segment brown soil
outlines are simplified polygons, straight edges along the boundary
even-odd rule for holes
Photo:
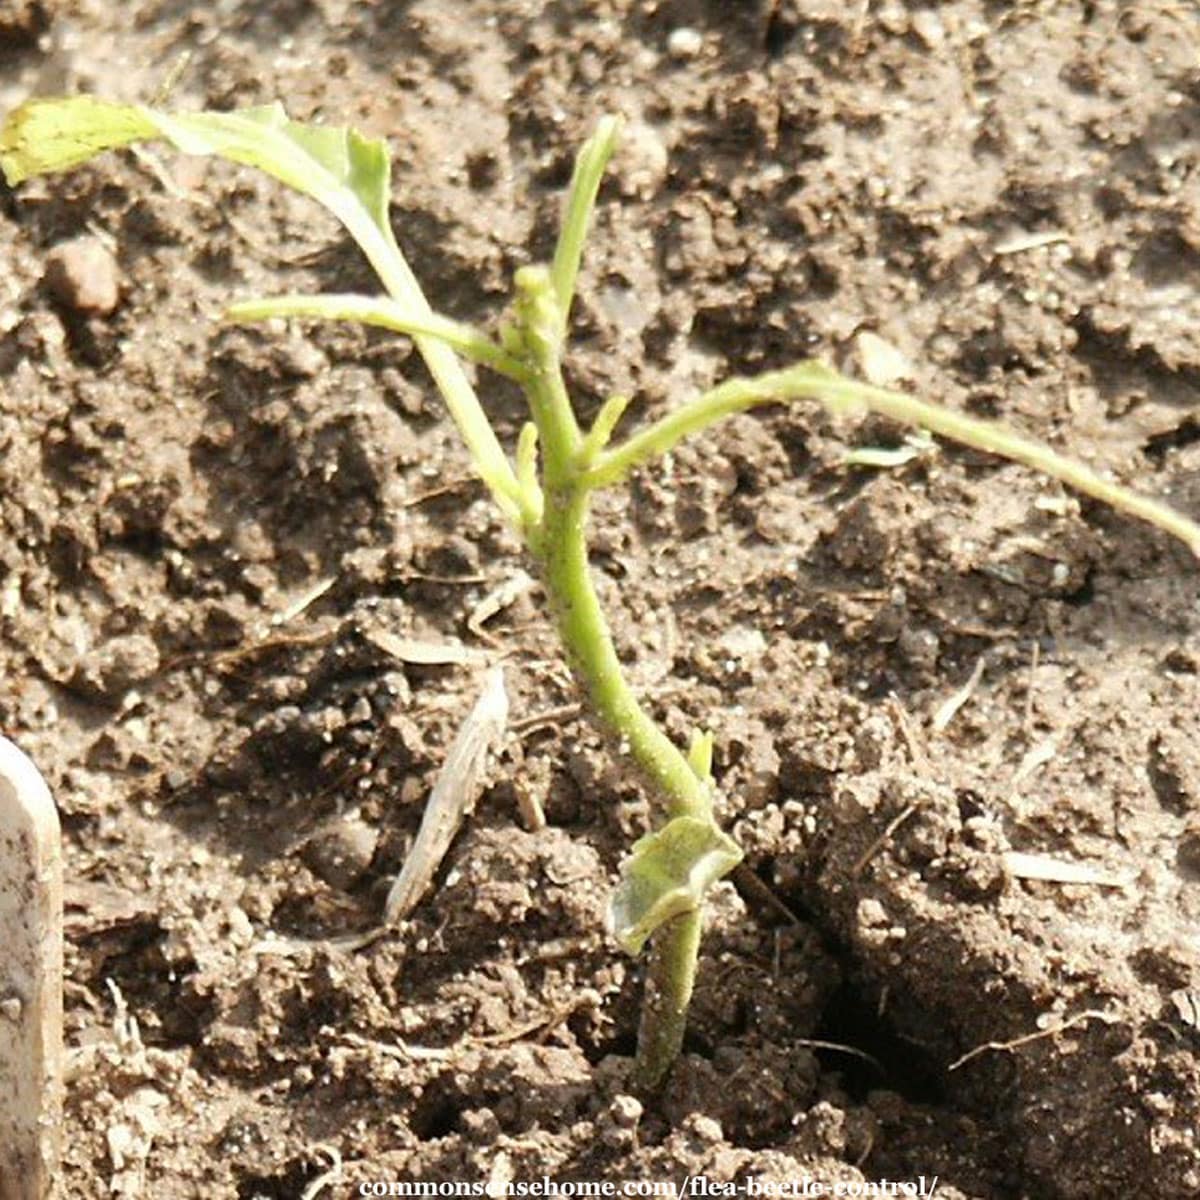
[[[649,800],[581,717],[528,723],[575,698],[535,591],[491,619],[485,643],[465,626],[478,601],[522,567],[518,546],[479,488],[421,364],[404,341],[350,328],[232,330],[214,320],[236,295],[373,287],[359,253],[321,212],[252,172],[154,151],[0,194],[0,608],[4,650],[0,725],[41,764],[61,804],[68,853],[68,1196],[212,1200],[356,1195],[363,1181],[912,1179],[938,1175],[940,1197],[1193,1197],[1200,1189],[1200,622],[1196,563],[1166,538],[1014,467],[946,446],[887,472],[842,466],[844,446],[896,444],[898,430],[781,408],[734,419],[598,506],[594,561],[629,668],[673,734],[703,723],[716,730],[725,822],[748,852],[748,870],[716,892],[686,1053],[659,1102],[628,1095],[641,970],[603,935],[603,905],[625,846],[650,820]],[[854,335],[873,330],[907,356],[922,395],[1007,420],[1193,514],[1200,514],[1200,16],[1194,3],[837,3],[827,0],[396,3],[41,0],[0,6],[3,107],[38,88],[149,99],[183,49],[194,51],[171,102],[223,107],[285,97],[293,111],[386,134],[396,152],[394,223],[435,304],[460,318],[493,323],[516,265],[547,255],[574,148],[604,110],[629,119],[584,268],[570,376],[584,416],[613,390],[636,395],[631,423],[719,378],[819,355],[855,371]],[[504,660],[518,725],[432,893],[398,932],[353,953],[332,940],[376,922],[443,755],[482,680],[479,666],[405,665],[371,639],[377,630],[469,645]],[[1105,881],[1067,884],[1020,878],[1011,850],[1090,867]],[[104,254],[87,256],[92,282],[52,248],[85,236],[115,255],[116,309]],[[982,677],[943,733],[932,717],[983,661]],[[501,387],[487,401],[510,445],[522,412]],[[542,799],[550,827],[523,829],[520,791]]]

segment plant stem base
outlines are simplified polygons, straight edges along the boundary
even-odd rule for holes
[[[679,916],[664,924],[655,935],[651,946],[638,1043],[635,1084],[639,1091],[650,1093],[660,1089],[682,1046],[688,1007],[692,993],[703,923],[701,912],[697,909]]]

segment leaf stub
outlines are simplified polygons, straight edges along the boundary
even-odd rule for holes
[[[637,955],[653,931],[671,918],[698,908],[707,890],[740,862],[744,854],[734,841],[711,822],[688,816],[680,816],[636,842],[621,868],[621,880],[610,901],[609,922],[614,935],[625,951]]]

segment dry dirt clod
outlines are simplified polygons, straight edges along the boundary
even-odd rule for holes
[[[160,657],[153,639],[143,634],[129,634],[111,638],[80,662],[72,678],[73,685],[83,693],[115,701],[137,684],[155,674],[160,665]]]
[[[56,245],[47,256],[44,278],[47,287],[56,301],[72,312],[85,316],[107,316],[115,310],[120,298],[120,281],[119,270],[114,254],[96,237],[80,237]]]
[[[0,736],[0,1200],[50,1200],[54,1193],[60,1154],[63,1093],[62,1014],[62,865],[59,823],[55,807],[43,779],[30,760],[8,740]]]

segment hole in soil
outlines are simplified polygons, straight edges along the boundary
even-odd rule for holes
[[[284,1177],[249,1176],[238,1183],[237,1200],[293,1200],[300,1192],[307,1180],[296,1176],[294,1172],[289,1171]]]
[[[613,1035],[596,1037],[591,1018],[586,1013],[578,1012],[567,1018],[567,1025],[573,1034],[585,1058],[591,1066],[596,1066],[607,1056],[634,1057],[636,1050],[636,1033],[632,1030],[619,1030]]]
[[[1092,603],[1095,597],[1095,587],[1094,572],[1089,568],[1085,572],[1081,585],[1070,592],[1063,594],[1062,598],[1064,602],[1074,607],[1084,607]]]
[[[770,14],[764,38],[764,49],[770,59],[781,57],[795,36],[796,30],[795,26],[782,20],[777,9]]]
[[[410,1126],[417,1139],[423,1142],[450,1136],[457,1130],[461,1107],[456,1096],[427,1092],[413,1112],[410,1121]]]
[[[940,1067],[936,1060],[919,1046],[899,1035],[888,1020],[877,1015],[873,991],[848,980],[833,994],[813,1038],[847,1046],[871,1056],[885,1070],[883,1077],[873,1064],[851,1055],[832,1050],[816,1050],[815,1054],[824,1069],[838,1073],[848,1094],[856,1101],[864,1101],[871,1090],[886,1086],[913,1103],[939,1105],[946,1099]]]

